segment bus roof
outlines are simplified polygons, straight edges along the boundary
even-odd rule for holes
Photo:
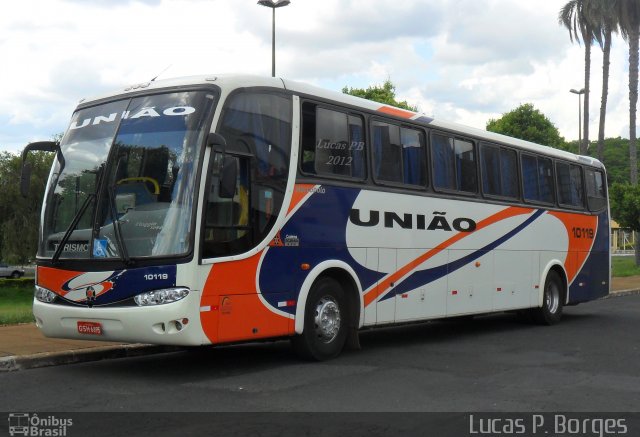
[[[435,119],[423,113],[418,113],[398,108],[335,91],[325,89],[304,83],[284,79],[251,75],[229,74],[215,75],[217,74],[172,78],[131,85],[114,92],[81,101],[82,106],[98,100],[106,99],[116,96],[148,90],[195,85],[214,84],[220,86],[224,90],[248,87],[270,87],[286,89],[296,94],[304,94],[365,110],[375,112],[420,124],[428,127],[442,129],[478,139],[514,146],[523,150],[533,152],[603,168],[603,164],[595,158],[579,155],[531,142],[456,123]]]

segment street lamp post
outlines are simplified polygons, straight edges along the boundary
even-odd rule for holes
[[[571,89],[570,92],[574,94],[577,94],[579,99],[579,124],[578,122],[579,130],[579,153],[582,153],[582,111],[581,96],[585,93],[585,89],[583,88],[579,90]]]
[[[272,8],[272,77],[275,77],[275,9],[277,8],[286,6],[290,4],[290,0],[278,0],[274,2],[273,0],[259,0],[257,3],[260,5]]]

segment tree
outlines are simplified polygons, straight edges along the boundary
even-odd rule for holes
[[[363,98],[385,104],[386,104],[415,112],[419,111],[418,110],[417,106],[410,105],[405,101],[397,101],[395,93],[396,88],[388,78],[381,87],[380,85],[370,86],[366,89],[352,88],[345,86],[342,90],[343,93]]]
[[[629,183],[629,143],[628,139],[617,137],[615,138],[605,138],[604,143],[603,162],[607,171],[607,177],[609,186],[615,183]],[[578,141],[576,140],[566,144],[565,150],[574,153],[578,153]],[[593,142],[586,155],[594,157],[596,148]]]
[[[29,155],[29,160],[33,165],[29,197],[23,198],[20,194],[19,185],[22,161],[19,155],[3,152],[0,156],[0,256],[7,262],[24,264],[34,257],[37,251],[38,230],[42,200],[53,158],[53,155],[45,152],[34,152]]]
[[[618,25],[618,18],[616,14],[617,4],[618,0],[590,0],[589,17],[593,21],[594,32],[603,52],[603,80],[601,98],[599,126],[597,150],[597,158],[602,162],[604,158],[605,128],[606,111],[608,96],[609,70],[610,66],[610,57],[612,41],[612,34],[617,33]]]
[[[587,148],[589,141],[589,110],[591,46],[596,37],[592,23],[587,13],[589,0],[570,0],[561,10],[558,17],[559,23],[568,29],[571,42],[575,41],[580,43],[581,38],[584,43],[585,49],[584,96],[583,125],[583,131],[584,133],[583,142],[580,146],[580,154],[586,154]]]
[[[619,22],[620,33],[629,45],[629,97],[630,105],[629,109],[630,135],[629,141],[630,179],[632,185],[636,185],[638,180],[637,161],[636,132],[636,117],[638,94],[639,44],[640,32],[640,0],[619,0],[617,3],[617,15]]]
[[[628,228],[636,232],[640,232],[640,186],[631,184],[613,184],[610,188],[609,195],[612,217],[623,227]],[[636,239],[635,248],[635,257],[636,265],[640,266],[640,239]]]
[[[543,114],[530,103],[526,103],[507,113],[498,119],[491,119],[487,122],[486,129],[489,131],[498,133],[552,147],[563,149],[566,147],[565,141],[554,124]]]

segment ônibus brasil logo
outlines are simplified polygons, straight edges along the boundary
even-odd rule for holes
[[[61,418],[51,415],[41,417],[37,414],[25,413],[9,413],[8,418],[9,436],[32,436],[55,437],[63,437],[67,436],[68,427],[73,426],[73,420],[70,418]]]

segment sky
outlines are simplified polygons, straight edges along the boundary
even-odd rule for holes
[[[578,97],[568,91],[584,87],[584,47],[570,41],[568,31],[559,25],[556,16],[567,0],[292,0],[290,5],[276,10],[276,75],[338,91],[345,86],[363,88],[390,80],[396,85],[397,100],[406,100],[430,116],[484,129],[489,119],[496,118],[526,102],[543,112],[569,141],[578,139]],[[256,0],[21,0],[0,15],[0,152],[19,153],[28,142],[49,139],[67,129],[73,110],[81,99],[145,81],[159,75],[159,79],[200,74],[242,73],[269,76],[271,72],[271,9],[258,5]],[[612,50],[606,137],[628,137],[628,47],[621,38],[615,37]],[[597,139],[602,77],[602,52],[597,45],[592,48],[590,123],[590,139]]]

